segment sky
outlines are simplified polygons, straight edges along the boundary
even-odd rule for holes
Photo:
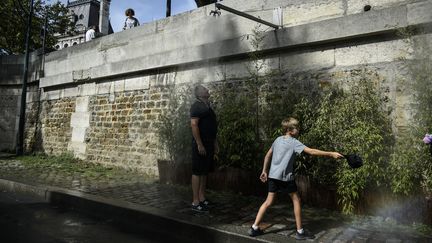
[[[135,16],[139,21],[142,24],[154,21],[165,17],[166,13],[166,0],[111,0],[110,11],[110,18],[111,24],[115,32],[121,31],[124,23],[125,17],[124,13],[127,8],[132,8],[135,12]],[[186,11],[191,10],[196,8],[196,4],[194,0],[171,0],[171,15],[175,15]],[[67,3],[67,0],[60,0],[65,4]],[[53,2],[56,0],[51,0],[49,2]]]

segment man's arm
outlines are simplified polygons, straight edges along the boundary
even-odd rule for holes
[[[200,136],[199,125],[198,127],[199,122],[199,118],[191,118],[191,122],[192,134],[197,144],[198,148],[198,150],[199,154],[204,155],[206,154],[206,151],[203,144],[202,140]]]
[[[308,154],[311,155],[315,156],[319,156],[330,157],[336,159],[341,158],[344,156],[337,152],[332,152],[324,151],[307,147],[305,147],[303,151]]]

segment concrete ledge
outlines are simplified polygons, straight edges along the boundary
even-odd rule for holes
[[[18,192],[29,193],[41,197],[51,204],[72,207],[76,210],[99,217],[112,218],[114,223],[120,226],[127,226],[128,230],[144,233],[149,233],[153,232],[175,236],[176,242],[234,242],[239,243],[246,242],[273,242],[268,240],[253,238],[226,230],[211,226],[211,222],[206,222],[200,218],[179,214],[145,206],[113,199],[109,199],[80,192],[50,186],[30,185],[12,181],[0,179],[0,189]]]
[[[386,34],[394,34],[398,28],[428,24],[432,22],[429,12],[432,8],[432,2],[422,2],[413,4],[340,17],[291,27],[279,30],[266,32],[263,48],[259,51],[273,53],[283,51],[287,53],[304,46],[313,46],[318,48],[322,45],[344,41],[349,42],[361,38],[378,36]],[[249,53],[254,51],[250,43],[245,37],[237,37],[242,34],[246,34],[251,31],[245,29],[240,33],[233,33],[230,38],[200,45],[186,45],[179,49],[170,49],[171,47],[156,42],[160,36],[147,36],[147,42],[156,41],[154,48],[148,48],[140,51],[141,55],[135,54],[121,61],[108,62],[91,66],[86,69],[79,69],[54,76],[46,77],[41,79],[40,87],[48,87],[89,80],[95,80],[107,78],[140,74],[160,69],[224,59],[229,60],[234,57],[241,58],[247,58]],[[139,49],[137,43],[131,43],[125,46],[117,47],[111,52],[100,51],[97,56],[105,56],[105,60],[111,60],[110,55],[117,55]],[[175,39],[175,33],[164,33],[163,39]],[[186,36],[178,36],[180,41],[187,40]],[[100,39],[99,45],[104,46],[104,39]],[[69,53],[71,58],[80,54]],[[81,52],[86,51],[82,48]]]
[[[66,73],[60,74],[58,75],[45,77],[40,79],[40,88],[48,87],[53,86],[59,85],[64,83],[64,80],[68,80],[68,82],[73,82],[74,78],[74,76],[72,72],[68,72]]]

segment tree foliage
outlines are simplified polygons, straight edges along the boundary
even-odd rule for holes
[[[43,0],[34,0],[34,11],[32,21],[32,28],[29,46],[30,50],[35,50],[42,47],[43,39],[43,29],[46,15],[48,22],[46,36],[46,47],[49,48],[53,47],[57,41],[55,35],[56,34],[65,34],[73,30],[73,24],[68,15],[68,10],[62,3],[57,2],[48,6]],[[0,47],[12,54],[19,54],[24,52],[25,46],[24,48],[27,29],[27,23],[30,7],[30,0],[1,0],[0,5],[1,18],[0,21],[0,33],[3,33],[0,37]]]

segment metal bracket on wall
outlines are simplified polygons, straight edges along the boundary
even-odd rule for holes
[[[282,26],[281,25],[277,25],[261,19],[246,13],[239,11],[235,9],[231,8],[219,3],[215,3],[216,8],[225,10],[232,13],[249,19],[257,22],[271,27],[277,29],[282,28]]]

